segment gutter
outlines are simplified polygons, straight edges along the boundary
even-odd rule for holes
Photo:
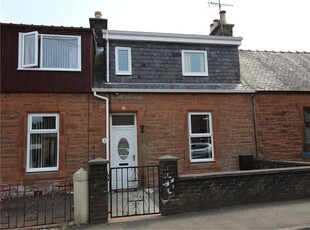
[[[151,89],[145,88],[93,88],[92,90],[95,92],[116,93],[251,93],[256,93],[256,91],[254,90],[244,90],[236,89],[238,90],[230,89],[180,89],[161,89],[155,88]]]
[[[104,34],[109,34],[109,38],[112,40],[138,41],[149,41],[158,42],[181,43],[202,44],[219,45],[228,45],[239,46],[241,45],[242,37],[218,36],[203,35],[185,34],[162,33],[152,32],[144,32],[128,31],[106,30],[102,30],[104,39],[106,38]]]

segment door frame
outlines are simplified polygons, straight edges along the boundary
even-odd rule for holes
[[[117,112],[119,113],[110,113],[110,139],[109,143],[110,147],[110,157],[109,155],[110,161],[110,167],[115,167],[113,166],[112,165],[112,148],[113,150],[112,143],[112,134],[113,136],[112,128],[113,130],[112,119],[113,115],[133,115],[134,117],[134,125],[125,125],[120,127],[134,127],[134,138],[135,146],[133,151],[137,152],[136,153],[135,157],[136,165],[134,166],[138,166],[139,164],[138,147],[138,141],[137,124],[137,114],[135,113],[121,113]],[[118,167],[120,167],[119,165]]]

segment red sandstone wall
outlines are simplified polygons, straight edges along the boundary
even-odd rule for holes
[[[103,103],[100,103],[90,94],[14,94],[1,94],[1,184],[22,181],[26,182],[34,180],[41,180],[65,178],[72,178],[72,174],[81,167],[88,168],[87,161],[95,155],[97,157],[104,157],[103,149],[101,141],[105,128],[104,115],[105,117],[105,108]],[[60,125],[59,154],[60,164],[58,172],[48,173],[30,173],[26,174],[27,129],[27,113],[50,113],[56,112],[60,114]]]
[[[159,156],[170,155],[179,157],[180,174],[214,171],[229,171],[238,169],[238,155],[242,153],[255,153],[251,101],[251,95],[187,94],[121,94],[116,97],[110,94],[111,112],[119,113],[133,112],[137,114],[138,144],[138,156],[139,164],[157,164]],[[81,167],[87,168],[87,161],[93,157],[105,157],[104,148],[101,142],[102,137],[105,136],[105,105],[104,101],[94,98],[92,94],[1,94],[1,183],[19,181],[44,180],[52,178],[60,178],[71,177],[74,172]],[[25,173],[25,168],[27,133],[27,113],[58,112],[60,116],[60,167],[59,172],[51,173]],[[188,129],[187,118],[188,112],[212,112],[213,120],[215,163],[197,163],[193,164],[189,163]],[[145,133],[139,133],[141,124],[145,125]]]
[[[111,112],[133,112],[137,113],[138,121],[138,138],[139,164],[158,164],[157,158],[161,156],[168,155],[179,157],[179,171],[181,174],[190,173],[200,173],[212,171],[227,171],[239,169],[238,155],[244,153],[255,154],[251,99],[251,95],[242,94],[139,94],[121,94],[116,97],[111,94]],[[188,112],[212,112],[213,122],[215,161],[214,163],[190,163],[189,157],[188,134]],[[145,133],[139,133],[139,125],[144,125]]]
[[[110,97],[110,113],[137,113],[138,153],[139,165],[158,164],[158,157],[168,155],[179,157],[179,174],[200,173],[214,171],[229,171],[238,170],[239,166],[238,158],[239,154],[255,154],[255,146],[251,99],[252,95],[244,94],[130,94],[120,93],[117,97],[112,94],[104,96]],[[35,180],[45,180],[53,178],[71,178],[73,173],[81,167],[88,168],[87,161],[94,157],[105,157],[105,147],[101,142],[102,137],[105,136],[105,103],[90,94],[6,94],[1,94],[1,184],[21,181],[28,182]],[[303,108],[310,105],[310,95],[274,95],[260,94],[256,96],[257,129],[260,157],[266,159],[301,160],[299,155],[304,146],[303,117]],[[60,168],[58,172],[50,173],[25,173],[27,133],[27,113],[59,112],[60,116]],[[188,112],[212,112],[215,162],[211,163],[190,163],[188,141]],[[140,125],[144,125],[145,133],[140,133]]]
[[[303,160],[300,158],[300,154],[304,149],[304,117],[303,110],[310,107],[310,94],[292,94],[288,95],[274,94],[269,94],[257,94],[256,99],[257,127],[259,143],[259,151],[260,155],[263,159],[286,160]]]

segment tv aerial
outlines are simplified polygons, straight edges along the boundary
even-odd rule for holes
[[[227,7],[233,7],[233,5],[231,4],[227,4],[223,3],[222,4],[220,0],[217,1],[219,2],[214,2],[209,0],[208,3],[210,9],[210,5],[215,5],[219,7],[219,12],[223,11],[221,10],[222,6]]]

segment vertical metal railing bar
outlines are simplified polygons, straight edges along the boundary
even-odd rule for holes
[[[70,204],[69,210],[70,216],[70,222],[72,219],[72,199],[73,195],[72,197],[73,192],[73,188],[74,187],[70,186],[70,197],[69,195],[70,199],[70,202],[69,200]]]
[[[23,226],[25,226],[25,222],[26,216],[25,218],[26,212],[26,189],[27,191],[26,186],[25,184],[24,189],[24,211],[23,216],[24,214],[23,222]]]
[[[161,210],[160,203],[161,191],[160,186],[161,188],[160,181],[160,169],[158,165],[157,168],[157,172],[158,176],[157,174],[158,178],[157,176],[158,183],[157,181],[158,187],[158,201],[159,213],[161,211],[160,208]],[[155,207],[154,208],[155,210]]]
[[[11,220],[10,218],[11,214],[11,186],[9,186],[9,191],[8,206],[8,228],[10,228],[11,222],[10,224]],[[15,224],[16,228],[17,226],[17,221]],[[17,214],[17,209],[16,212]]]
[[[39,187],[37,187],[36,196],[37,201],[36,204],[36,210],[37,208],[36,213],[37,224],[36,225],[40,224],[39,223]]]
[[[54,186],[52,189],[52,223],[54,223]]]
[[[141,167],[142,175],[141,176],[141,180],[142,178],[140,185],[141,183],[142,193],[142,204],[143,214],[145,214],[144,209],[144,204],[145,206],[144,200],[145,202],[144,193],[144,180],[143,182],[144,178],[144,167]],[[139,186],[138,188],[138,194],[139,192]]]
[[[66,210],[67,204],[67,185],[65,182],[64,188],[65,186],[64,191],[64,221],[66,221],[66,212],[67,208]]]
[[[111,215],[112,218],[113,216],[113,208],[112,204],[113,204],[112,200],[113,196],[112,191],[113,193],[112,188],[112,178],[113,180],[112,175],[112,168],[110,168],[109,172],[110,176],[109,177],[110,181],[109,185],[110,189],[110,207],[111,211],[110,209]]]
[[[123,175],[124,171],[122,170],[125,168],[121,168],[121,177],[122,191],[121,193],[122,199],[121,203],[122,207],[122,215],[124,215],[123,200],[124,202],[123,193],[124,189],[123,182],[123,178],[124,180]]]
[[[16,205],[16,211],[15,209],[16,214],[16,218],[15,227],[19,226],[18,225],[18,186],[16,186],[16,197],[15,201]],[[10,190],[9,194],[10,192],[9,201],[9,208],[10,212],[9,213],[9,219],[10,220],[11,213],[11,203],[13,203],[13,199],[11,197],[11,187],[10,185]],[[9,222],[11,221],[8,222],[11,223]]]
[[[127,177],[127,215],[131,214],[130,213],[129,200],[130,199],[129,196],[129,181],[128,172],[129,168],[128,167],[126,171]]]
[[[44,189],[44,222],[46,225],[47,221],[47,186],[45,186]]]
[[[116,193],[115,191],[116,197],[116,216],[118,216],[118,169],[116,169],[116,175],[115,179],[116,183]]]
[[[147,171],[147,191],[148,207],[148,212],[151,213],[151,206],[150,191],[150,169],[148,166]]]

